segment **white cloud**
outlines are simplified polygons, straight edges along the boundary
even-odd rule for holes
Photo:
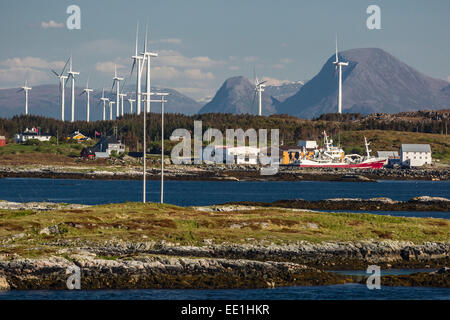
[[[221,65],[224,63],[221,61],[217,61],[205,56],[187,57],[176,51],[172,50],[160,50],[159,53],[159,58],[155,59],[155,63],[159,65],[178,67],[185,68],[208,68],[219,65]]]
[[[182,73],[173,67],[162,67],[156,66],[158,67],[153,67],[151,70],[151,75],[153,79],[160,80],[167,80],[179,78],[182,74]]]
[[[64,28],[64,23],[55,22],[54,20],[50,20],[49,22],[43,21],[41,23],[41,27],[45,29],[52,28]]]
[[[40,69],[57,68],[63,68],[66,62],[60,61],[53,61],[49,62],[41,58],[34,57],[30,57],[20,58],[16,57],[14,58],[6,59],[0,63],[1,65],[6,66],[10,68],[36,68]]]
[[[0,62],[0,66],[5,67],[0,69],[0,82],[4,85],[11,85],[16,86],[22,83],[26,78],[30,85],[46,81],[51,80],[50,69],[55,69],[58,71],[62,69],[65,63],[62,61],[47,61],[43,59],[35,57],[29,57],[21,58],[15,57],[1,61]]]
[[[188,78],[194,80],[212,80],[215,78],[213,74],[210,72],[203,72],[199,69],[187,69],[185,70],[184,71],[184,75]]]
[[[50,80],[50,73],[40,70],[33,69],[29,68],[15,68],[13,69],[0,69],[0,82],[6,84],[10,86],[16,87],[23,84],[24,81],[27,80],[29,85],[33,85],[41,82]]]
[[[106,62],[99,62],[95,64],[95,69],[100,72],[107,73],[113,73],[116,67],[117,67],[118,72],[126,67],[116,62],[108,61]]]

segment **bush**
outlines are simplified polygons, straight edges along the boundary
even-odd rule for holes
[[[36,146],[41,145],[41,141],[37,139],[30,139],[28,140],[23,144],[28,145]]]

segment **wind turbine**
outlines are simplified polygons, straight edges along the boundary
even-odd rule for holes
[[[67,82],[71,77],[71,122],[74,122],[74,118],[75,100],[74,92],[75,90],[75,76],[81,74],[78,72],[76,72],[72,70],[72,56],[71,54],[70,60],[70,64],[68,73],[68,77],[66,81]]]
[[[20,88],[17,92],[25,91],[25,115],[28,115],[28,91],[32,89],[32,88],[27,86],[27,80],[25,80],[25,82],[24,86]]]
[[[136,92],[136,102],[137,114],[139,115],[141,112],[141,97],[142,99],[141,92],[142,87],[141,89],[142,67],[142,61],[145,57],[140,54],[138,54],[138,39],[139,27],[139,23],[137,23],[136,37],[135,52],[134,56],[132,56],[133,62],[132,69],[130,75],[131,76],[135,67],[137,61],[137,71]]]
[[[80,95],[86,94],[87,98],[87,118],[86,116],[87,122],[89,122],[90,118],[90,92],[93,92],[93,89],[89,89],[88,82],[89,82],[89,78],[87,81],[86,87]]]
[[[144,52],[141,53],[144,57],[142,68],[146,67],[146,113],[150,112],[150,99],[151,91],[150,78],[151,62],[150,64],[151,57],[158,57],[158,54],[156,53],[151,52],[147,51],[147,38],[148,30],[146,26],[145,42],[144,45]]]
[[[64,121],[64,117],[65,111],[64,109],[65,105],[64,106],[65,100],[65,79],[69,78],[68,77],[64,75],[65,70],[70,59],[70,57],[67,61],[60,74],[59,74],[55,71],[52,68],[51,70],[54,75],[59,78],[60,82],[60,84],[59,86],[61,90],[61,120]]]
[[[262,92],[264,92],[265,85],[263,84],[267,82],[268,81],[259,81],[255,72],[255,94],[258,93],[258,115],[261,116],[262,116]]]
[[[336,38],[336,59],[333,63],[335,66],[335,72],[339,67],[339,74],[338,93],[338,113],[341,114],[342,114],[342,67],[348,66],[349,64],[350,63],[346,62],[339,61],[338,50],[337,35]]]
[[[130,114],[134,113],[133,112],[133,102],[137,101],[136,100],[131,98],[126,99],[128,100],[130,107]]]
[[[101,97],[99,102],[103,102],[103,121],[107,120],[106,119],[106,102],[109,102],[109,98],[108,98],[104,96],[104,89],[102,89],[102,97]]]
[[[109,106],[110,116],[110,120],[113,120],[113,115],[112,111],[113,105],[116,103],[113,101],[109,101]]]
[[[120,115],[119,109],[120,105],[119,98],[120,100],[120,81],[122,81],[125,79],[120,77],[117,74],[117,67],[115,64],[115,71],[113,80],[113,84],[111,90],[111,92],[114,88],[115,85],[116,87],[116,117],[117,119]]]
[[[128,94],[122,93],[119,94],[121,101],[121,116],[125,115],[124,114],[124,97],[128,96],[126,95]]]

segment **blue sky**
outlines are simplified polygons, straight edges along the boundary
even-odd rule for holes
[[[174,88],[196,99],[212,95],[227,77],[238,75],[252,77],[254,66],[260,77],[272,78],[274,83],[278,80],[303,80],[312,78],[333,53],[335,33],[338,33],[341,50],[362,47],[380,47],[427,75],[447,80],[450,75],[450,44],[449,40],[450,22],[450,1],[388,0],[341,0],[304,1],[298,0],[208,0],[169,0],[87,1],[43,0],[37,1],[3,0],[0,5],[0,88],[19,86],[27,76],[32,85],[58,82],[49,73],[49,67],[61,68],[61,63],[73,52],[75,70],[80,72],[78,85],[83,87],[89,75],[91,86],[111,88],[114,64],[118,64],[121,75],[128,76],[134,47],[136,21],[140,21],[141,32],[140,45],[143,41],[143,32],[147,18],[149,22],[151,49],[161,54],[153,63],[153,85]],[[381,6],[381,30],[368,30],[366,26],[366,9],[371,3]],[[67,18],[66,8],[74,3],[81,8],[81,30],[69,30],[65,27]]]

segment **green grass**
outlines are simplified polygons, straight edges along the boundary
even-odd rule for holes
[[[89,144],[83,144],[73,143],[60,143],[59,145],[48,142],[41,142],[37,145],[31,145],[10,143],[5,146],[0,148],[0,155],[19,154],[32,154],[36,153],[53,154],[57,154],[72,157],[76,156],[80,156],[81,150]]]
[[[101,242],[112,239],[128,241],[165,241],[186,245],[202,245],[206,239],[216,243],[247,243],[249,238],[259,241],[264,240],[278,244],[302,241],[316,242],[331,241],[384,240],[403,240],[418,243],[429,241],[449,241],[450,229],[448,221],[443,219],[421,218],[410,218],[365,214],[341,213],[320,213],[297,211],[287,209],[269,208],[229,212],[203,212],[188,208],[184,208],[171,205],[127,203],[94,206],[81,209],[50,211],[38,211],[31,213],[27,211],[16,212],[4,210],[0,211],[0,240],[10,238],[15,234],[26,233],[26,237],[13,241],[18,247],[60,240],[75,240]],[[39,234],[39,230],[52,225],[59,225],[61,233],[48,236]]]

